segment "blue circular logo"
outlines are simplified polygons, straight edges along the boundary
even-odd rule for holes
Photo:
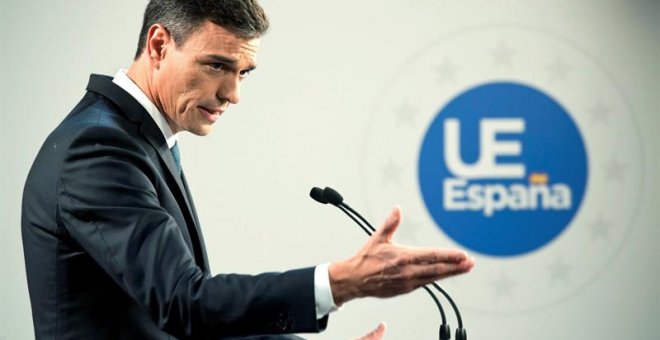
[[[425,205],[437,225],[452,239],[473,251],[492,256],[516,256],[533,251],[547,244],[559,235],[570,223],[579,208],[584,196],[588,173],[588,163],[584,144],[577,126],[563,107],[549,95],[528,85],[509,82],[494,82],[471,88],[450,101],[436,116],[425,134],[419,158],[419,184]]]

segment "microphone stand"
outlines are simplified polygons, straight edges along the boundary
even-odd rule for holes
[[[347,204],[343,202],[343,197],[335,190],[329,187],[322,189],[316,187],[310,192],[310,196],[317,201],[324,204],[330,203],[338,208],[354,221],[366,233],[370,236],[375,232],[375,228],[361,215]],[[458,326],[456,333],[456,340],[467,340],[467,335],[466,331],[463,327],[462,318],[460,313],[455,303],[448,293],[434,282],[430,284],[444,296],[451,305],[457,318]],[[441,314],[442,323],[439,332],[440,340],[449,340],[451,336],[450,328],[446,322],[446,317],[443,309],[438,299],[427,286],[421,286],[432,298],[436,304]]]

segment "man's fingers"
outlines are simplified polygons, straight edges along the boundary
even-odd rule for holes
[[[381,340],[386,330],[386,324],[384,323],[380,323],[377,328],[373,330],[366,335],[360,338],[356,339],[357,340]]]
[[[469,258],[468,254],[465,251],[454,249],[420,248],[412,248],[410,256],[412,264],[422,264],[445,263],[459,263]]]
[[[439,280],[468,272],[471,269],[457,266],[451,266],[440,270],[424,271],[412,274],[390,275],[365,280],[365,291],[367,291],[369,296],[384,297],[390,297],[408,293],[423,286],[428,285]]]
[[[402,213],[401,211],[401,207],[395,206],[386,220],[380,228],[376,232],[374,235],[381,241],[390,242],[394,233],[400,224],[401,220]]]
[[[456,275],[468,272],[473,268],[473,262],[466,261],[458,264],[440,264],[420,266],[411,267],[411,273],[410,275],[413,279],[430,282]]]
[[[393,271],[372,279],[382,282],[379,285],[386,286],[394,286],[414,282],[416,287],[417,286],[429,283],[452,276],[468,272],[473,268],[473,262],[466,261],[459,263],[444,263],[436,264],[414,265],[399,268],[399,271]]]

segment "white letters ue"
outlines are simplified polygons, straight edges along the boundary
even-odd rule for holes
[[[474,164],[465,164],[460,155],[460,124],[457,119],[453,118],[444,121],[444,129],[445,161],[448,168],[456,177],[467,179],[484,178],[524,178],[526,170],[524,164],[516,163],[496,164],[497,156],[520,156],[522,149],[519,141],[497,141],[497,133],[522,133],[525,129],[524,120],[511,118],[503,119],[481,119],[480,124],[480,145],[479,158]]]

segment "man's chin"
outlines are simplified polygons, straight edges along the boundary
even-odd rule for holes
[[[213,129],[213,125],[211,124],[207,124],[209,125],[204,125],[197,127],[195,129],[191,129],[187,131],[198,136],[205,136],[211,133]]]

